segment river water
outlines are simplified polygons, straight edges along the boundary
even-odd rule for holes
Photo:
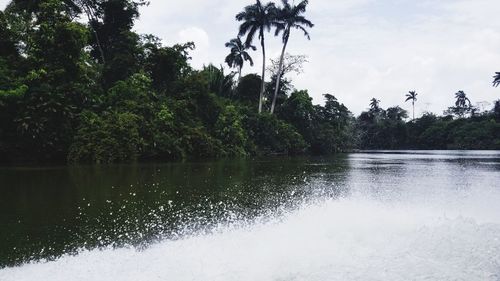
[[[0,168],[0,281],[44,280],[104,280],[146,281],[159,280],[253,280],[268,281],[303,280],[500,280],[500,151],[371,151],[328,158],[286,158],[186,163],[120,165],[112,166],[44,167]]]

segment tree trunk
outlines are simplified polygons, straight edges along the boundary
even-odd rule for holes
[[[261,84],[261,88],[259,98],[259,108],[258,112],[260,115],[261,111],[262,113],[263,99],[265,88],[265,70],[266,56],[264,39],[264,35],[262,33],[261,36],[261,44],[263,56],[262,74],[261,78],[262,78]]]
[[[276,79],[275,90],[273,98],[273,100],[270,113],[273,114],[276,105],[277,97],[279,91],[280,81],[282,75],[284,59],[285,52],[287,45],[288,41],[288,37],[284,42],[280,58],[279,67],[279,68]]]
[[[96,39],[96,43],[98,47],[99,51],[102,61],[103,65],[104,64],[106,63],[105,58],[104,52],[102,48],[102,46],[100,42],[98,34],[94,28],[92,26],[91,29],[92,29]]]
[[[413,108],[413,121],[415,121],[415,106],[414,101],[412,102]]]
[[[93,21],[97,22],[97,18],[93,12],[91,7],[84,3],[82,3],[82,7],[88,19],[90,29],[91,29],[95,37],[97,46],[101,57],[102,63],[105,64],[105,57],[99,37],[97,32],[93,26],[92,25],[92,21]]]
[[[238,81],[237,79],[238,82],[237,86],[240,84],[242,75],[242,66],[239,67]]]

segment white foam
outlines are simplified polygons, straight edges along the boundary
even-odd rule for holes
[[[418,204],[398,202],[381,202],[377,200],[354,196],[346,199],[330,200],[305,206],[275,221],[238,227],[224,227],[212,234],[189,237],[182,240],[160,242],[143,251],[124,249],[82,252],[77,256],[65,256],[54,262],[29,264],[19,267],[0,270],[0,281],[44,280],[56,281],[79,280],[106,281],[110,280],[137,281],[171,280],[252,281],[281,280],[450,280],[500,280],[500,214],[491,215],[487,208],[479,207],[489,196],[458,198],[453,205],[441,204]]]

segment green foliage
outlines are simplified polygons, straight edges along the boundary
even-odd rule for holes
[[[26,46],[24,57],[20,62],[11,56],[6,58],[10,62],[21,64],[19,68],[15,82],[19,99],[12,106],[20,108],[11,119],[16,128],[16,135],[17,145],[22,147],[25,153],[30,154],[35,158],[56,158],[63,159],[73,135],[73,131],[78,114],[85,102],[84,92],[91,84],[88,79],[87,73],[88,66],[84,50],[88,36],[87,29],[82,25],[72,20],[67,8],[61,1],[53,0],[48,0],[40,2],[33,12],[33,20],[22,18],[18,19],[29,21],[25,26],[25,31],[14,38],[23,38],[23,42]],[[15,15],[24,15],[12,9],[12,15],[6,20],[13,20]],[[13,22],[12,28],[16,26],[19,22]]]
[[[308,0],[304,0],[295,5],[294,1],[291,6],[288,0],[282,0],[283,7],[277,8],[274,13],[276,22],[274,24],[276,28],[275,35],[282,33],[282,39],[283,45],[278,70],[275,74],[278,78],[275,78],[276,84],[274,91],[273,99],[270,112],[274,113],[275,108],[280,89],[281,78],[286,72],[286,66],[284,66],[285,57],[285,53],[289,40],[292,29],[296,29],[302,31],[307,39],[311,38],[306,28],[311,28],[315,25],[304,17],[308,3]]]
[[[408,118],[408,112],[400,107],[398,106],[394,106],[396,107],[391,107],[387,109],[386,114],[387,114],[387,118],[393,121],[402,121],[407,118]]]
[[[139,72],[140,68],[139,62],[141,53],[140,42],[140,37],[132,29],[134,22],[139,16],[138,7],[145,3],[128,0],[108,0],[106,1],[97,1],[92,7],[92,16],[89,23],[94,34],[90,43],[93,48],[91,53],[95,59],[102,63],[102,81],[104,89],[109,89],[118,81],[126,79],[133,74]]]
[[[5,67],[6,59],[9,59],[10,62],[15,62],[19,57],[18,49],[16,45],[16,37],[18,36],[15,31],[9,28],[10,23],[8,17],[9,15],[5,14],[4,12],[0,11],[0,57],[2,60],[0,71],[5,72]],[[1,81],[1,85],[8,81]]]
[[[209,65],[201,70],[194,70],[189,63],[193,43],[163,47],[158,38],[151,35],[139,35],[132,30],[144,1],[122,0],[87,1],[45,0],[15,0],[0,15],[0,132],[0,161],[56,161],[106,163],[142,160],[162,160],[304,153],[325,154],[347,151],[352,148],[483,149],[500,149],[500,101],[490,113],[475,112],[464,92],[456,93],[455,116],[438,117],[429,113],[406,124],[407,112],[397,106],[383,109],[377,99],[371,99],[370,109],[356,118],[335,96],[326,94],[324,105],[314,105],[308,91],[296,91],[290,81],[274,73],[267,85],[267,104],[260,103],[262,85],[266,85],[262,75],[250,74],[240,78],[235,86],[235,73],[226,74],[224,69]],[[226,62],[240,70],[244,61],[252,62],[246,50],[255,48],[248,44],[258,35],[264,48],[264,34],[271,25],[288,34],[290,29],[311,26],[307,21],[293,26],[293,21],[300,18],[307,2],[303,1],[295,7],[295,19],[289,22],[277,21],[276,6],[256,4],[247,7],[239,15],[241,35],[246,34],[246,42],[236,39],[228,43],[232,53]],[[276,115],[257,113],[257,104],[269,108],[277,85]],[[90,20],[86,26],[79,21],[84,14]],[[285,63],[285,73],[294,66],[289,63]],[[279,69],[278,61],[273,65]]]
[[[257,154],[262,154],[266,155],[271,154],[299,154],[304,152],[307,148],[307,144],[301,135],[297,132],[293,126],[281,120],[270,114],[265,113],[257,115],[248,114],[244,123],[250,139],[255,145],[257,150]]]
[[[358,147],[372,149],[499,149],[500,130],[499,124],[495,117],[494,109],[491,113],[485,113],[468,118],[460,117],[454,120],[452,116],[439,117],[433,114],[427,113],[411,122],[407,123],[402,120],[407,118],[407,113],[398,107],[393,107],[386,110],[380,110],[386,113],[375,117],[373,112],[365,112],[361,114],[356,123],[358,143]]]
[[[215,125],[215,133],[218,139],[220,139],[225,148],[227,153],[231,155],[246,155],[245,146],[246,148],[247,137],[246,133],[243,127],[241,114],[237,110],[235,106],[231,105],[226,106],[219,116],[217,121]]]
[[[284,120],[288,122],[294,126],[307,140],[311,140],[312,128],[312,118],[314,111],[312,100],[307,91],[296,91],[291,94],[290,98],[285,101],[279,112],[279,116]]]
[[[500,128],[499,123],[487,115],[475,120],[467,119],[450,120],[443,118],[437,118],[431,123],[427,124],[426,129],[417,137],[416,142],[412,145],[418,148],[447,149],[499,149]]]
[[[492,120],[484,120],[479,122],[467,122],[459,125],[454,130],[450,132],[450,137],[453,141],[453,143],[449,144],[447,148],[454,149],[483,149],[485,148],[496,149],[500,148],[499,143],[495,143],[500,139],[500,124],[495,122]]]
[[[208,82],[209,91],[219,96],[227,97],[231,97],[233,93],[233,85],[234,73],[228,74],[230,75],[225,75],[223,67],[217,68],[211,64],[209,66],[205,67],[202,72],[205,75]]]
[[[493,115],[496,121],[499,122],[500,122],[500,100],[497,100],[495,103],[495,105],[493,111]]]
[[[135,114],[126,112],[122,113],[115,112],[105,113],[101,116],[92,112],[85,112],[81,114],[80,126],[77,131],[74,141],[69,150],[68,159],[69,162],[108,163],[130,161],[136,160],[143,144],[139,131],[141,124],[141,118]]]
[[[345,151],[352,147],[352,135],[350,132],[351,114],[346,107],[342,104],[332,95],[327,94],[323,96],[326,98],[325,106],[313,106],[312,100],[307,91],[294,91],[291,95],[283,104],[278,111],[278,116],[293,125],[309,145],[310,152],[317,154],[330,154]]]
[[[142,73],[138,73],[131,76],[127,79],[123,81],[118,81],[108,92],[106,99],[106,104],[107,106],[116,110],[132,112],[144,116],[151,115],[153,110],[155,95],[151,88],[151,82],[150,78]]]
[[[176,115],[167,104],[160,105],[160,107],[153,122],[154,129],[153,135],[151,156],[155,158],[166,159],[182,159],[187,157],[186,152],[182,146],[181,140],[178,137],[178,129],[176,125]]]
[[[188,62],[190,58],[188,52],[189,51],[195,48],[194,43],[189,43],[181,45],[176,45],[172,47],[163,47],[150,41],[146,41],[143,46],[145,58],[144,67],[146,71],[151,78],[153,87],[158,93],[163,94],[172,93],[175,89],[175,82],[185,77],[191,72],[191,68]]]
[[[263,5],[260,0],[257,0],[255,4],[249,5],[244,8],[244,10],[236,15],[236,20],[242,22],[239,28],[239,36],[246,36],[245,44],[250,46],[257,33],[259,38],[262,54],[262,62],[261,85],[259,93],[258,112],[261,113],[262,111],[265,88],[266,57],[265,44],[265,32],[276,26],[277,24],[277,10],[275,4],[271,2],[269,2]]]
[[[462,91],[458,91],[455,95],[456,100],[455,105],[456,106],[450,107],[445,111],[445,114],[457,116],[459,118],[463,118],[468,114],[474,115],[473,112],[473,108],[471,102],[467,97],[467,95]]]
[[[261,83],[261,77],[255,74],[250,74],[242,77],[237,87],[236,92],[234,99],[242,102],[248,105],[257,107],[257,105],[259,98],[259,94]]]
[[[292,90],[294,90],[292,84],[291,80],[287,79],[283,76],[281,76],[280,80],[278,93],[276,98],[275,107],[279,109],[288,98]],[[274,98],[275,88],[277,84],[276,83],[277,75],[271,75],[271,79],[269,83],[266,84],[266,90],[265,95],[267,102],[265,105],[270,108],[272,106],[272,102]]]
[[[256,51],[256,47],[248,43],[243,43],[239,36],[231,40],[225,44],[226,48],[230,48],[230,54],[226,56],[225,61],[230,68],[237,68],[239,73],[238,80],[242,79],[241,78],[241,72],[245,61],[249,61],[250,66],[254,66],[253,60],[247,51],[249,49]]]
[[[368,112],[363,112],[358,118],[356,124],[358,146],[362,148],[377,149],[391,149],[404,148],[407,144],[408,133],[407,124],[404,119],[408,118],[408,112],[397,106],[391,107],[386,110],[380,107],[380,101],[374,98],[370,102],[370,108]]]
[[[313,138],[311,142],[312,146],[311,149],[314,154],[329,154],[346,151],[347,150],[353,148],[353,128],[352,115],[345,105],[340,103],[335,96],[329,94],[325,94],[325,106],[315,106],[312,124],[313,124],[312,134]]]

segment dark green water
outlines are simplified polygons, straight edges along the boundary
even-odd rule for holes
[[[259,217],[285,210],[316,191],[307,184],[320,178],[341,183],[349,167],[346,155],[325,159],[294,159],[282,158],[266,160],[237,160],[212,162],[64,167],[26,167],[0,168],[0,267],[41,258],[53,258],[85,248],[131,245],[140,247],[163,238],[173,238],[194,232],[207,230],[211,226]],[[334,195],[340,193],[342,189],[334,185],[327,191]]]

